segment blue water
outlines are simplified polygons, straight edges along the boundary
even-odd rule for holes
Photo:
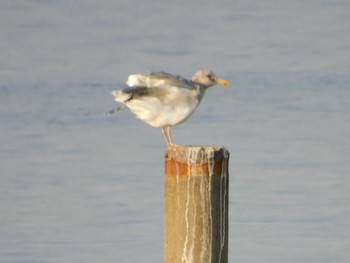
[[[107,118],[102,114],[115,106],[111,91],[124,83],[129,73],[163,70],[189,77],[198,69],[208,68],[232,83],[227,87],[215,87],[208,91],[201,106],[189,121],[175,128],[173,134],[175,142],[182,144],[205,144],[225,146],[230,152],[230,225],[229,262],[347,262],[350,255],[350,140],[350,73],[350,3],[346,1],[178,1],[170,3],[156,0],[136,1],[5,1],[0,2],[0,146],[0,262],[163,262],[163,181],[165,143],[160,131],[136,120],[128,110]]]

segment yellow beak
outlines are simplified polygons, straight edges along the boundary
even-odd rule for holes
[[[217,83],[225,86],[229,85],[229,82],[227,80],[221,79],[217,79],[216,81]]]

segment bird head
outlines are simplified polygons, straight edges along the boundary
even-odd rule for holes
[[[197,71],[192,77],[192,81],[201,85],[208,87],[218,84],[226,86],[229,85],[229,82],[216,76],[212,71],[206,70],[199,70],[201,71]]]

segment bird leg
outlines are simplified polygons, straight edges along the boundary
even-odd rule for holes
[[[167,126],[166,130],[167,132],[170,144],[170,145],[174,145],[173,140],[172,142],[171,130],[171,126]]]
[[[170,145],[171,144],[169,139],[168,136],[167,132],[167,128],[163,127],[162,129],[162,133],[164,136],[167,142],[167,145]]]
[[[166,126],[168,127],[163,127],[162,129],[162,133],[164,136],[166,140],[168,145],[174,145],[174,144],[172,140],[171,133],[171,126]]]

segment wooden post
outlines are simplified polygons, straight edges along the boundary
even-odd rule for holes
[[[228,263],[228,197],[229,191],[228,187],[229,183],[228,168],[229,152],[224,148],[201,146],[168,146],[165,156],[165,263]]]

